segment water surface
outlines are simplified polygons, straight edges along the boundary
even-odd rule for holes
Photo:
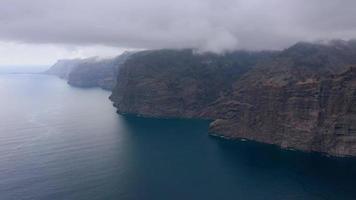
[[[110,93],[99,89],[81,89],[68,86],[64,81],[54,77],[41,75],[0,75],[0,200],[98,200],[137,200],[228,199],[300,200],[305,199],[319,200],[330,199],[356,199],[356,162],[352,159],[335,159],[313,154],[281,150],[273,146],[247,142],[226,141],[207,136],[207,122],[198,120],[167,120],[124,117],[116,114],[111,102],[107,99]]]

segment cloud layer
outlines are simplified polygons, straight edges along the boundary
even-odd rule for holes
[[[356,1],[352,0],[337,1],[333,0],[225,0],[221,1],[213,0],[60,0],[0,0],[0,41],[13,41],[38,44],[93,45],[99,45],[126,48],[142,48],[146,49],[159,48],[198,48],[202,50],[218,52],[235,49],[279,49],[301,40],[313,40],[339,38],[344,39],[356,38],[356,24],[355,15]]]

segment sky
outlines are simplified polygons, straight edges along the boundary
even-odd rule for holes
[[[109,57],[117,55],[126,50],[169,48],[195,48],[200,50],[220,53],[237,49],[259,50],[264,49],[283,49],[299,41],[311,41],[333,39],[351,39],[356,38],[356,0],[224,0],[220,1],[216,0],[0,0],[0,65],[49,65],[62,58],[81,58],[93,56]]]

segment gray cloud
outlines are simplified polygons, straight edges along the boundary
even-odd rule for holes
[[[337,38],[346,39],[354,38],[356,34],[356,24],[355,15],[356,1],[352,0],[337,1],[333,0],[226,0],[220,1],[212,0],[62,0],[0,0],[0,40],[17,41],[31,43],[40,43],[82,45],[101,45],[128,48],[195,48],[217,52],[235,49],[279,49],[301,40],[312,40]]]

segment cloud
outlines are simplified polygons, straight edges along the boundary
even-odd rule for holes
[[[95,45],[128,48],[152,49],[159,48],[197,48],[204,51],[218,52],[236,49],[279,49],[301,40],[313,40],[339,38],[347,40],[356,36],[356,24],[354,8],[356,7],[356,1],[352,0],[337,1],[333,0],[228,0],[221,1],[209,0],[62,0],[0,0],[0,41],[13,41],[36,44],[50,44],[91,46]]]
[[[94,56],[105,57],[110,57],[115,56],[123,52],[126,49],[122,49],[113,47],[108,47],[99,45],[87,46],[60,45],[44,44],[29,44],[9,42],[0,42],[0,69],[2,66],[19,65],[49,65],[54,64],[55,61],[62,58],[85,58]]]

